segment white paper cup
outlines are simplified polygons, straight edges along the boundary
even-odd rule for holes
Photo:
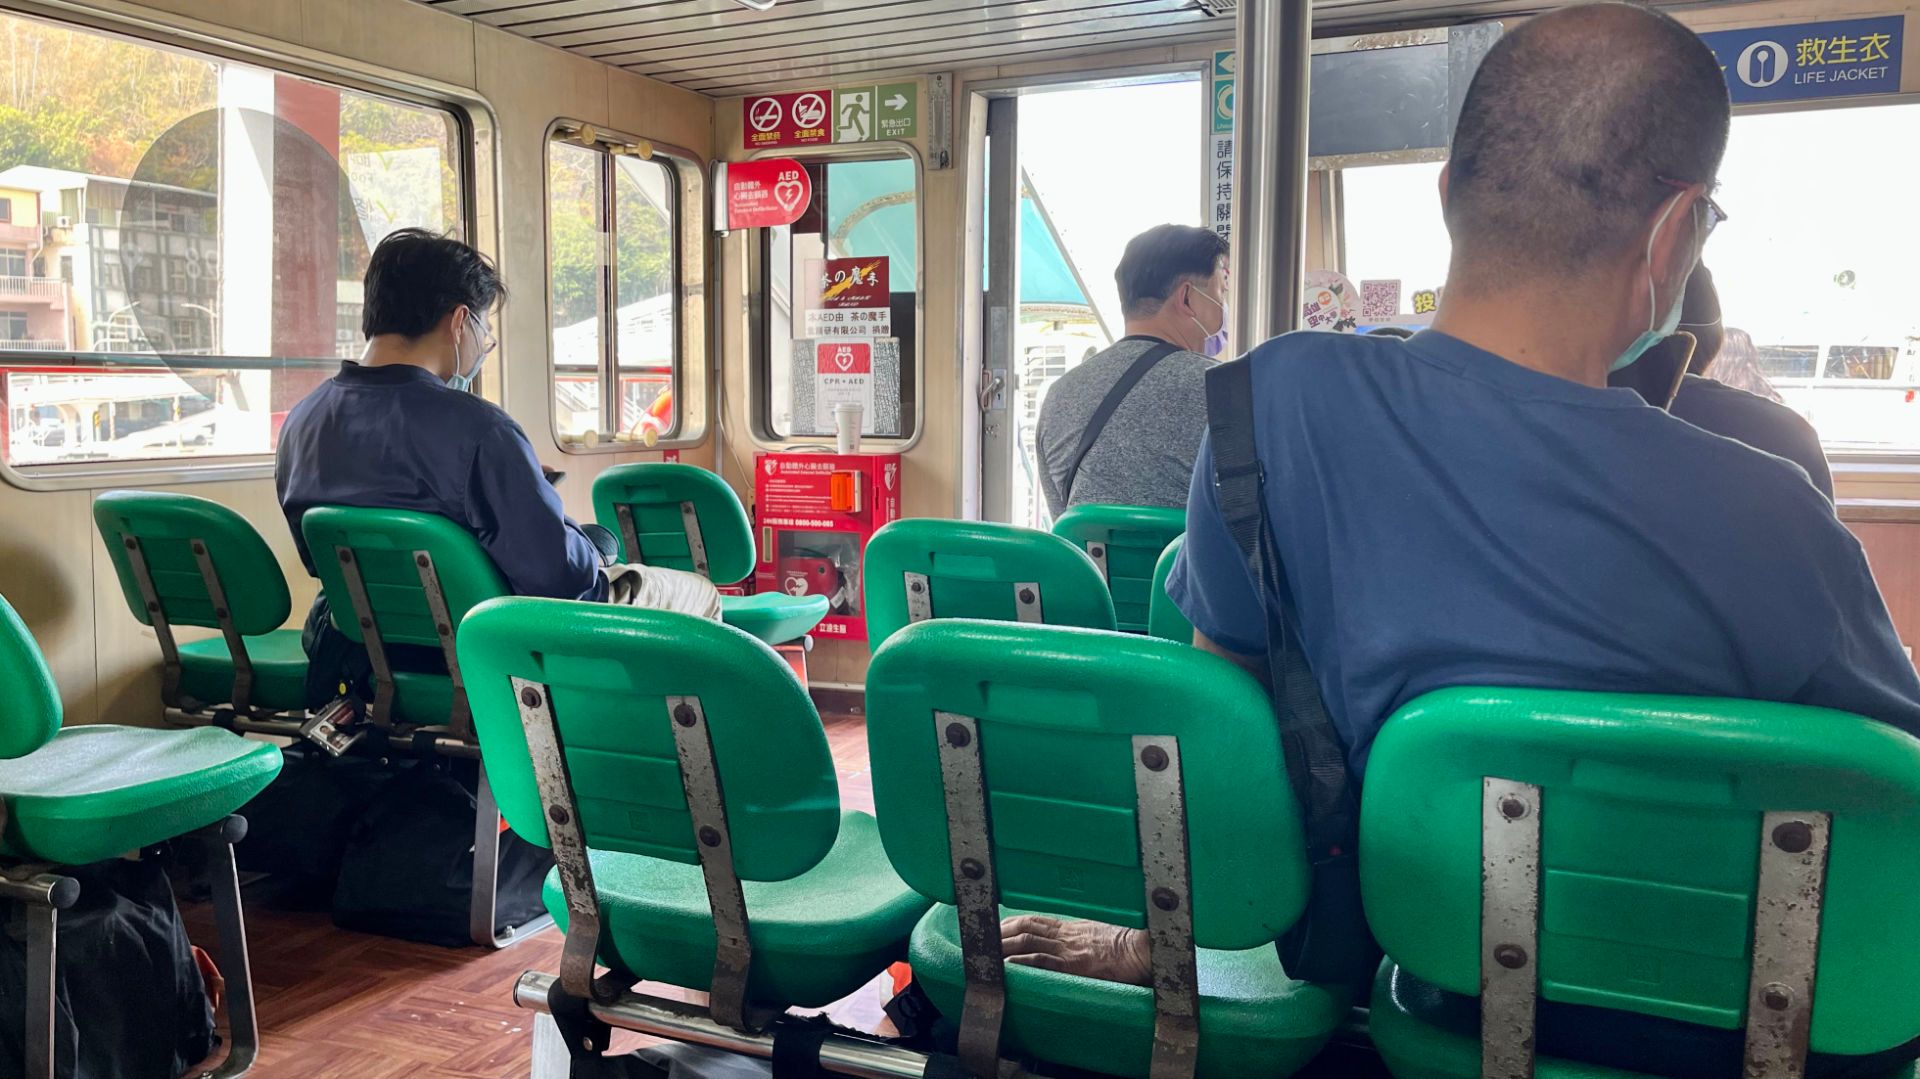
[[[834,407],[834,414],[836,422],[837,452],[842,455],[857,453],[859,449],[863,414],[863,408],[860,403],[838,403]]]

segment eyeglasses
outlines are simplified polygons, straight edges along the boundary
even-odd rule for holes
[[[1702,243],[1720,225],[1730,217],[1712,196],[1711,191],[1706,191],[1702,199],[1707,211],[1706,219],[1701,238]],[[1663,184],[1681,191],[1689,189],[1696,184],[1689,182],[1662,176],[1656,178]]]
[[[480,354],[481,358],[488,356],[497,348],[498,343],[487,326],[485,321],[470,310],[468,317],[476,329],[477,336],[484,342]]]

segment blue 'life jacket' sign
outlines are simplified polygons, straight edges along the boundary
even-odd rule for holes
[[[1711,32],[1700,35],[1720,60],[1733,104],[1790,101],[1825,97],[1899,93],[1904,16],[1880,17]]]

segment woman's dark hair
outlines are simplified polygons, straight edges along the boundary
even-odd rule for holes
[[[412,339],[424,336],[450,312],[463,305],[482,316],[505,298],[506,290],[496,269],[484,255],[465,243],[419,228],[396,230],[381,241],[372,254],[365,277],[362,331],[366,338],[393,333]]]
[[[1148,230],[1129,241],[1114,273],[1124,315],[1131,317],[1151,317],[1182,280],[1189,278],[1210,278],[1229,251],[1227,240],[1211,230],[1199,227],[1165,224]]]
[[[1726,328],[1724,342],[1712,364],[1702,373],[1726,385],[1778,402],[1784,402],[1783,397],[1774,389],[1760,365],[1758,350],[1747,331],[1736,328]]]

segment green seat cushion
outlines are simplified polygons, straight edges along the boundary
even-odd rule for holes
[[[100,725],[65,728],[49,743],[25,757],[0,762],[0,795],[9,810],[0,854],[65,864],[82,864],[111,858],[219,821],[258,794],[281,771],[281,752],[276,746],[211,727],[186,730],[166,730]]]
[[[815,595],[792,596],[782,593],[760,593],[746,596],[721,596],[722,622],[771,645],[777,645],[800,639],[816,627],[829,611],[828,597]]]
[[[1197,968],[1201,996],[1199,1076],[1260,1077],[1291,1074],[1313,1059],[1350,1011],[1353,992],[1289,979],[1272,946],[1243,951],[1199,950]],[[1118,1076],[1145,1077],[1149,1072],[1154,1021],[1152,990],[1010,964],[1006,967],[1007,1007],[1002,1046],[1007,1054],[1027,1053],[1048,1062]],[[942,1013],[957,1022],[964,993],[964,976],[955,907],[940,904],[913,931],[909,958],[915,975]],[[1003,916],[1027,913],[1003,907]]]
[[[308,663],[298,629],[279,629],[265,635],[245,638],[247,652],[255,674],[253,705],[277,711],[299,711],[305,706],[304,683]],[[179,648],[182,671],[182,692],[205,705],[231,702],[234,665],[223,638],[216,636],[183,644]]]
[[[770,1006],[822,1007],[854,992],[904,954],[906,940],[928,903],[901,882],[884,855],[874,819],[864,813],[843,812],[835,845],[816,867],[789,881],[743,883],[753,952],[749,988],[751,999]],[[715,957],[715,933],[700,866],[614,852],[593,851],[590,858],[602,914],[601,957],[647,979],[698,990],[709,989]],[[549,910],[564,930],[568,917],[556,871],[546,881],[544,897]]]
[[[1476,1001],[1455,997],[1460,1008],[1441,1003],[1437,988],[1411,977],[1389,960],[1382,965],[1374,985],[1368,1032],[1382,1058],[1396,1079],[1481,1079],[1481,1058]],[[1658,1079],[1653,1073],[1626,1070],[1541,1054],[1536,1057],[1536,1079]],[[1862,1062],[1843,1066],[1844,1074],[1881,1079],[1914,1079],[1915,1065],[1909,1062],[1879,1072]],[[1647,1022],[1646,1017],[1619,1012],[1625,1024],[1615,1036],[1634,1042],[1649,1035],[1632,1025]],[[1732,1075],[1738,1073],[1739,1031],[1714,1031],[1725,1043]],[[1642,1053],[1653,1052],[1656,1059],[1668,1059],[1639,1040]]]
[[[396,671],[394,675],[395,686],[394,719],[399,722],[421,725],[442,725],[449,722],[452,708],[453,687],[451,678],[445,674]]]

